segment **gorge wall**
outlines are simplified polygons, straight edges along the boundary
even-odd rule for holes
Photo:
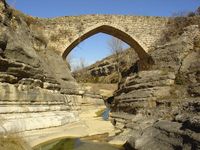
[[[89,66],[72,72],[73,77],[75,78],[77,82],[82,83],[88,83],[86,82],[93,83],[113,83],[117,84],[118,80],[118,75],[117,70],[118,62],[119,64],[120,72],[122,72],[122,75],[125,76],[132,66],[133,69],[134,67],[134,65],[139,59],[136,52],[132,48],[128,48],[128,49],[122,51],[119,55],[119,62],[116,59],[116,55],[114,54],[107,57]],[[132,69],[131,72],[133,72]]]
[[[4,0],[0,1],[0,60],[0,79],[1,121],[1,131],[23,131],[61,125],[78,120],[77,113],[79,103],[75,102],[82,98],[79,93],[78,87],[75,81],[71,75],[67,62],[60,56],[66,56],[70,50],[81,41],[90,36],[99,32],[104,32],[120,38],[136,48],[139,56],[147,58],[147,51],[157,39],[161,33],[168,19],[167,18],[153,17],[116,16],[98,15],[91,15],[72,17],[63,17],[51,19],[40,19],[25,15],[22,13],[9,7]],[[123,25],[118,24],[120,19],[124,21],[120,21]],[[30,122],[34,122],[31,126]],[[146,36],[143,36],[144,32]]]
[[[45,43],[40,39],[39,39],[37,34],[30,29],[22,16],[15,14],[15,10],[12,10],[7,4],[0,0],[0,123],[1,121],[0,132],[15,132],[46,128],[64,125],[78,120],[78,114],[79,106],[76,101],[81,98],[78,92],[77,87],[78,87],[69,70],[67,64],[57,52],[46,47]]]
[[[155,63],[149,70],[144,71],[140,71],[125,78],[116,92],[113,99],[109,101],[112,112],[111,115],[113,124],[124,132],[126,133],[125,139],[129,139],[126,145],[126,149],[140,149],[144,150],[155,149],[164,149],[168,150],[181,149],[199,149],[200,142],[199,139],[199,101],[200,83],[199,78],[200,66],[200,47],[199,43],[200,39],[199,29],[198,25],[192,25],[185,28],[183,33],[173,40],[168,42],[163,45],[159,46],[153,51],[149,53],[152,57]],[[117,139],[124,138],[122,133],[122,137],[117,137]]]
[[[122,53],[121,61],[124,66],[122,72],[123,79],[113,97],[109,98],[107,102],[111,109],[111,120],[116,129],[122,130],[122,133],[115,137],[111,143],[116,143],[116,141],[129,141],[124,145],[128,149],[155,149],[198,149],[200,144],[199,137],[199,112],[200,76],[199,72],[200,56],[200,40],[199,23],[194,23],[196,24],[185,26],[181,34],[168,41],[163,44],[157,44],[155,49],[148,53],[152,58],[155,64],[146,69],[141,68],[142,60],[138,58],[136,53],[127,50]],[[80,82],[113,82],[113,74],[116,73],[114,54],[90,66],[78,71],[74,72],[74,77]],[[129,57],[133,58],[131,63],[128,64]],[[117,83],[117,75],[114,78]],[[199,20],[199,17],[193,19]]]
[[[169,26],[170,18],[154,17],[94,15],[79,16],[73,17],[65,17],[50,19],[42,19],[30,17],[10,8],[3,0],[0,3],[0,132],[11,132],[33,130],[59,126],[77,121],[79,119],[78,114],[80,107],[84,102],[78,86],[71,73],[65,60],[65,56],[71,51],[73,47],[86,38],[100,32],[104,32],[122,39],[133,47],[141,61],[149,63],[149,67],[141,71],[137,72],[131,71],[124,76],[119,88],[107,102],[111,110],[111,120],[114,126],[124,132],[127,142],[126,147],[132,149],[141,149],[145,150],[154,149],[199,149],[200,141],[199,137],[200,125],[199,117],[200,77],[200,39],[199,24],[188,25],[173,39],[167,41],[163,41]],[[195,18],[199,23],[199,17]],[[151,58],[151,62],[145,58]],[[92,99],[88,99],[89,104]],[[174,25],[183,23],[181,22]]]

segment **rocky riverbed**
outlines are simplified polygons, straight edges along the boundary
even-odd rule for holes
[[[193,25],[184,29],[184,32],[177,38],[156,49],[150,53],[155,63],[152,68],[144,71],[139,71],[138,73],[125,77],[113,99],[110,106],[112,111],[111,116],[114,127],[121,129],[124,132],[115,139],[125,139],[127,149],[155,150],[156,149],[160,150],[167,149],[165,150],[176,149],[199,149],[200,144],[199,138],[200,136],[199,119],[200,81],[200,69],[200,47],[199,42],[200,38],[199,33],[199,26]]]
[[[97,117],[95,113],[105,107],[104,102],[101,95],[83,91],[72,76],[67,62],[65,61],[54,47],[47,46],[49,42],[46,35],[40,32],[47,23],[51,24],[55,23],[55,19],[39,19],[25,15],[9,7],[4,0],[0,0],[0,5],[0,132],[3,138],[8,135],[17,133],[25,139],[32,147],[39,144],[53,139],[67,137],[82,137],[107,133],[114,138],[108,140],[113,144],[125,144],[126,149],[149,150],[156,150],[191,149],[193,150],[200,149],[200,122],[199,118],[200,98],[200,46],[199,17],[192,18],[195,23],[181,26],[181,32],[167,40],[160,39],[160,43],[156,43],[148,53],[146,59],[137,60],[124,75],[112,97],[106,101],[106,105],[111,109],[110,118],[110,122]],[[181,22],[176,22],[175,25],[181,25]],[[104,90],[103,92],[108,94],[109,92]]]

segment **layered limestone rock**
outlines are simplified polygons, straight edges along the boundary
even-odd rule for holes
[[[127,49],[123,50],[119,55],[119,63],[116,59],[116,54],[111,55],[89,66],[79,70],[76,70],[72,73],[74,78],[79,82],[105,83],[117,83],[118,81],[118,75],[117,70],[118,62],[121,71],[124,77],[127,73],[129,68],[135,63],[139,60],[137,54],[134,49],[130,48]]]
[[[199,149],[199,115],[200,77],[200,59],[199,28],[196,24],[185,28],[178,38],[168,42],[160,46],[154,44],[161,39],[170,18],[150,17],[92,15],[76,17],[66,17],[51,19],[40,19],[27,16],[15,10],[10,9],[4,0],[0,0],[0,5],[0,132],[16,132],[47,128],[63,125],[77,121],[78,117],[77,113],[81,105],[87,110],[89,105],[102,106],[103,104],[102,97],[91,95],[85,95],[79,92],[77,85],[71,74],[67,64],[62,58],[60,52],[65,56],[76,44],[95,33],[102,32],[109,33],[124,40],[133,47],[135,47],[140,59],[145,58],[139,62],[136,62],[130,70],[123,75],[123,79],[113,97],[107,101],[111,109],[111,120],[114,126],[123,132],[122,140],[127,141],[126,147],[132,149]],[[154,61],[147,65],[149,58]],[[100,70],[100,74],[106,73]]]
[[[104,102],[102,96],[86,93],[79,92],[79,88],[76,82],[72,76],[69,68],[67,62],[63,60],[62,56],[54,49],[47,46],[48,41],[42,33],[30,26],[28,22],[37,20],[36,18],[32,18],[12,9],[3,1],[0,2],[1,19],[0,22],[0,97],[0,132],[6,133],[27,131],[32,130],[38,130],[46,128],[57,127],[79,121],[79,115],[81,108],[82,111],[90,109],[97,111],[96,107],[105,108]]]
[[[46,43],[45,39],[42,35],[31,30],[24,19],[32,19],[14,10],[12,10],[3,0],[0,3],[0,75],[0,132],[18,132],[59,126],[74,122],[78,120],[78,114],[79,106],[78,101],[83,98],[78,94],[77,85],[71,74],[66,62],[62,58],[61,56],[52,49],[46,47]]]
[[[155,102],[156,99],[165,97],[169,95],[170,93],[171,87],[174,83],[175,76],[174,73],[170,72],[166,72],[158,70],[154,70],[152,71],[142,71],[135,75],[128,77],[125,82],[121,87],[116,93],[115,100],[115,105],[117,104],[117,106],[112,106],[114,107],[112,108],[117,107],[116,109],[125,111],[133,114],[137,114],[141,107],[144,107],[144,111],[147,111],[148,107],[148,106],[152,107],[157,104]],[[131,110],[129,110],[130,105],[131,106]],[[117,94],[120,93],[119,95]]]
[[[164,120],[156,122],[153,125],[146,128],[138,134],[136,135],[132,135],[132,136],[126,144],[125,147],[128,149],[133,149],[131,148],[138,149],[158,149],[158,150],[162,149],[167,150],[182,149],[199,149],[200,144],[199,131],[199,99],[188,99],[187,102],[183,103],[180,108],[180,112],[176,115],[174,122]]]
[[[153,51],[150,54],[155,62],[155,64],[145,71],[140,71],[132,75],[131,74],[123,80],[115,94],[113,99],[109,100],[112,111],[111,116],[111,120],[114,125],[123,132],[122,134],[117,136],[114,140],[128,141],[125,145],[126,149],[139,149],[143,150],[156,149],[158,150],[163,149],[199,149],[199,129],[199,117],[198,119],[199,111],[199,70],[200,53],[199,44],[199,30],[198,26],[194,25],[184,29],[184,33],[175,40],[164,45],[158,47]]]
[[[0,127],[1,132],[8,132],[25,131],[29,130],[47,128],[57,126],[59,126],[79,120],[78,119],[78,114],[77,110],[78,106],[74,106],[74,105],[78,98],[78,96],[76,96],[61,94],[57,91],[53,91],[45,89],[39,88],[35,88],[24,85],[15,85],[7,83],[1,83],[0,86],[1,91],[0,92],[0,98],[1,100],[0,104],[1,112],[0,110],[1,125],[1,129]]]

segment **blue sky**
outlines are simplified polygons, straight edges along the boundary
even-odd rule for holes
[[[9,3],[18,9],[30,15],[41,17],[51,17],[71,15],[92,14],[127,14],[131,15],[164,16],[170,16],[172,13],[182,11],[188,11],[195,10],[200,4],[200,0],[8,0]]]
[[[17,9],[27,14],[34,16],[48,18],[56,17],[61,16],[80,15],[87,14],[123,14],[127,15],[158,16],[170,16],[174,13],[179,12],[190,11],[194,11],[200,4],[200,0],[8,0],[8,3]],[[107,44],[107,41],[111,38],[109,35],[101,34],[97,34],[82,42],[82,43],[71,52],[75,62],[81,58],[84,58],[88,64],[94,63],[97,60],[99,60],[110,54]]]

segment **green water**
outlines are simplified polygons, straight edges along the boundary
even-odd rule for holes
[[[44,144],[38,146],[33,150],[123,150],[123,149],[115,147],[106,143],[102,143],[89,141],[83,141],[79,139],[63,139],[61,140],[60,140]]]

